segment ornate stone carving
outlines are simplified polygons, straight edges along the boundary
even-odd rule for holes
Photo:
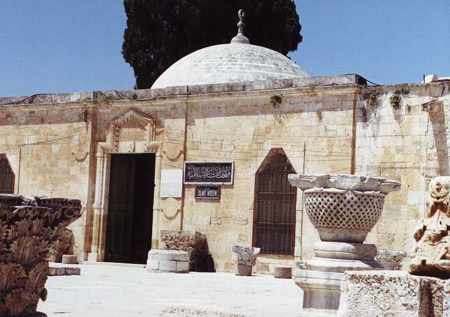
[[[438,177],[431,180],[429,187],[429,196],[426,210],[413,236],[417,242],[413,259],[410,265],[409,272],[413,274],[433,276],[443,278],[450,278],[450,238],[449,234],[450,224],[450,177]]]
[[[50,245],[48,260],[51,262],[62,262],[63,255],[72,255],[74,251],[74,236],[72,231],[67,228],[63,227],[58,229],[55,235],[55,239]]]
[[[257,257],[258,256],[260,252],[260,248],[250,247],[237,246],[233,246],[232,251],[237,254],[238,265],[239,264],[252,266],[255,265]]]
[[[155,119],[147,114],[136,109],[131,109],[112,120],[109,125],[109,131],[111,138],[111,144],[115,152],[119,152],[119,145],[120,141],[121,133],[123,129],[138,129],[143,130],[144,134],[144,140],[147,148],[149,147],[151,148],[155,146],[154,142],[156,141],[156,131],[157,125]]]
[[[304,195],[306,212],[315,227],[318,231],[322,241],[338,241],[360,243],[364,241],[367,235],[380,218],[383,208],[385,194],[378,192],[370,192],[350,191],[334,189],[321,189],[308,189]],[[345,235],[337,234],[338,229],[347,233]]]
[[[0,316],[25,316],[35,313],[39,299],[45,300],[47,295],[45,284],[48,273],[48,256],[49,246],[54,242],[58,235],[58,231],[80,217],[81,204],[79,200],[71,200],[59,198],[42,198],[28,199],[15,195],[0,195]]]
[[[348,242],[351,243],[362,243],[365,239],[369,231],[374,227],[382,213],[385,195],[390,192],[399,190],[400,186],[398,182],[378,177],[369,177],[353,175],[290,175],[289,180],[292,185],[304,190],[305,208],[308,215],[313,224],[318,231],[322,241]]]
[[[304,290],[303,309],[318,309],[335,310],[339,307],[341,287],[345,271],[380,269],[380,265],[374,258],[378,252],[374,244],[363,244],[369,231],[373,228],[380,217],[383,209],[384,199],[387,193],[400,189],[400,183],[392,180],[351,175],[289,175],[290,183],[304,191],[304,200],[306,212],[314,226],[318,230],[321,241],[314,244],[314,256],[311,260],[298,262],[299,269],[294,279],[297,285]]]
[[[252,276],[252,269],[253,265],[255,265],[257,257],[261,250],[260,248],[239,246],[232,246],[232,251],[237,254],[237,275],[246,276]]]

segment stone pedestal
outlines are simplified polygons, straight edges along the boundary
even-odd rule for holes
[[[448,303],[450,294],[450,282],[436,278],[415,276],[401,271],[363,271],[359,272],[346,272],[344,275],[341,303],[338,315],[340,317],[383,316],[422,317],[450,317],[450,311]]]
[[[188,252],[184,251],[170,250],[161,250],[153,249],[149,251],[146,269],[150,272],[159,272],[182,273],[189,273],[189,256]]]
[[[314,257],[310,260],[298,263],[299,270],[294,278],[295,283],[304,290],[303,310],[311,310],[310,315],[316,315],[319,310],[334,314],[339,307],[341,286],[346,271],[377,269],[381,267],[374,259],[377,253],[376,245],[362,244],[380,217],[383,209],[384,199],[387,194],[400,188],[400,183],[382,178],[351,175],[289,175],[290,183],[304,191],[304,202],[306,213],[319,234],[321,242],[316,243],[314,247]]]
[[[340,242],[317,242],[314,247],[314,256],[311,260],[297,263],[300,269],[295,276],[293,281],[304,290],[303,309],[337,310],[339,308],[341,284],[344,278],[344,272],[351,270],[363,270],[379,268],[380,266],[374,259],[377,252],[375,245],[369,244],[348,243]]]

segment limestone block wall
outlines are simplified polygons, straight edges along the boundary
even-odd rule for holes
[[[448,146],[448,116],[450,104],[449,83],[371,87],[358,86],[356,81],[337,83],[320,80],[297,86],[289,82],[279,82],[279,88],[245,85],[241,86],[181,87],[162,91],[156,90],[119,92],[105,92],[88,95],[52,95],[36,97],[35,103],[2,105],[0,111],[0,153],[6,153],[16,176],[15,186],[18,193],[69,197],[80,199],[85,207],[85,217],[72,225],[76,238],[77,252],[90,252],[94,225],[94,192],[96,188],[96,146],[107,141],[108,126],[113,119],[135,108],[156,120],[156,141],[160,143],[158,153],[160,161],[155,180],[159,182],[161,169],[182,169],[184,161],[235,161],[235,177],[233,186],[222,186],[222,198],[218,203],[195,200],[194,186],[186,186],[184,202],[179,198],[160,198],[154,207],[155,217],[153,228],[152,247],[157,249],[160,230],[175,230],[198,231],[206,235],[217,270],[235,270],[231,247],[236,244],[251,246],[253,225],[255,174],[272,148],[282,148],[297,173],[315,174],[324,173],[355,173],[365,175],[390,177],[402,182],[402,190],[389,196],[386,201],[384,215],[367,240],[384,249],[408,250],[412,245],[411,233],[425,204],[425,191],[430,178],[437,175],[449,175]],[[302,209],[302,193],[298,191],[295,257],[311,258],[314,241],[318,241],[318,235]],[[129,128],[120,137],[123,142],[142,142],[143,133]],[[8,104],[19,98],[3,98]]]
[[[32,107],[26,108],[18,107],[14,109],[2,110],[3,118],[0,118],[0,154],[5,152],[15,175],[15,192],[27,196],[38,195],[56,197],[68,197],[81,200],[85,207],[88,193],[88,180],[90,137],[88,124],[82,121],[83,114],[81,109],[67,109],[66,119],[61,112],[52,110]],[[76,242],[75,253],[82,254],[84,246],[84,217],[71,224],[70,228],[74,233]]]
[[[187,160],[196,161],[235,161],[235,177],[233,186],[222,186],[221,202],[209,202],[195,200],[194,186],[187,186],[186,190],[184,230],[197,230],[207,235],[209,246],[218,270],[235,270],[231,249],[233,245],[252,245],[255,175],[259,167],[272,148],[282,148],[297,172],[314,173],[349,173],[351,168],[352,129],[353,117],[352,113],[354,97],[353,89],[331,89],[317,92],[308,90],[266,92],[234,96],[208,96],[208,98],[191,98],[188,105],[189,109],[187,144]],[[297,202],[297,219],[295,249],[296,257],[311,256],[313,243],[318,240],[318,236],[307,218],[302,215],[301,193],[299,191]],[[273,105],[273,95],[282,95],[281,103]]]
[[[402,85],[379,88],[366,89],[361,95],[358,111],[358,118],[356,143],[357,173],[373,176],[380,176],[392,178],[398,180],[403,184],[400,192],[393,193],[387,197],[383,214],[379,222],[367,239],[381,248],[395,250],[411,251],[413,247],[413,239],[412,234],[420,215],[424,211],[426,200],[426,194],[430,178],[439,175],[449,175],[448,140],[448,118],[450,99],[448,84],[436,84],[432,85]],[[396,98],[399,103],[395,104]]]

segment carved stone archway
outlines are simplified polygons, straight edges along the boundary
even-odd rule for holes
[[[95,201],[93,207],[94,214],[93,229],[93,235],[91,247],[91,251],[88,256],[88,261],[104,261],[105,253],[109,190],[111,159],[111,154],[137,153],[135,154],[150,153],[155,153],[155,184],[153,210],[153,218],[152,241],[149,241],[153,248],[157,246],[159,234],[158,219],[160,200],[159,196],[160,188],[161,152],[161,142],[157,140],[157,121],[149,115],[137,109],[130,109],[119,116],[112,119],[108,126],[106,141],[97,143],[97,161],[96,180]]]

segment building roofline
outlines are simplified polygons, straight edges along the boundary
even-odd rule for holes
[[[121,100],[125,99],[136,100],[143,100],[163,98],[206,94],[211,93],[250,91],[254,91],[270,89],[278,89],[308,87],[349,86],[366,86],[368,81],[358,74],[343,74],[345,75],[327,76],[316,76],[304,78],[285,79],[222,84],[200,85],[171,87],[159,89],[125,90],[121,91],[117,90],[112,90],[85,92],[48,94],[44,93],[24,96],[0,97],[0,105],[49,104],[59,104],[75,102],[92,102],[104,100]]]

